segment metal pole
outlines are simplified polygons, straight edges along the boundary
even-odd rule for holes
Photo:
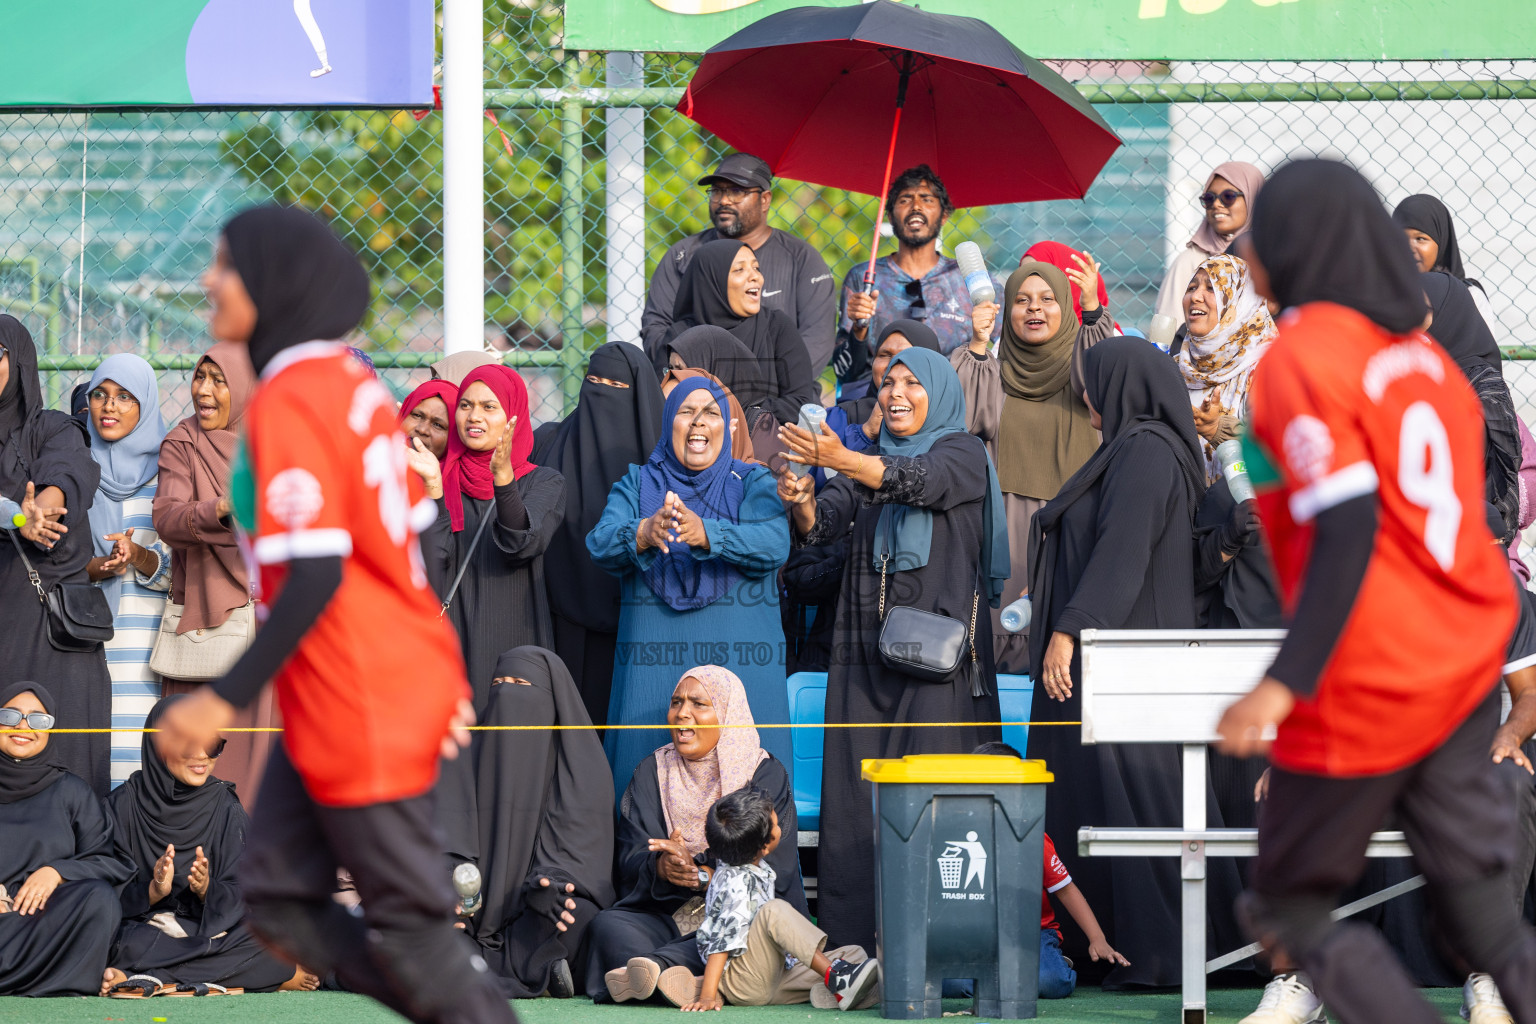
[[[646,284],[645,249],[645,110],[637,108],[615,109],[606,110],[606,132],[607,338],[639,345]],[[611,51],[606,57],[606,84],[610,87],[642,87],[644,63],[641,53]]]
[[[560,174],[561,204],[562,286],[560,296],[562,351],[576,357],[585,351],[583,324],[584,261],[583,250],[583,207],[582,99],[573,95],[561,103],[561,170]],[[579,56],[568,51],[564,64],[567,89],[573,89],[579,82]],[[565,381],[566,405],[571,407],[579,382]]]
[[[443,9],[443,316],[445,353],[483,349],[485,326],[485,199],[484,184],[485,164],[483,130],[483,0],[444,0]]]

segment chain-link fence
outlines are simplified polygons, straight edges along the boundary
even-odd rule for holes
[[[269,199],[303,203],[330,216],[371,265],[377,296],[361,344],[400,394],[442,347],[441,117],[430,111],[201,112],[0,113],[0,308],[19,317],[40,341],[49,396],[57,405],[103,353],[138,350],[162,366],[167,419],[185,415],[187,370],[207,342],[198,277],[210,259],[220,224],[242,204]],[[1441,196],[1453,211],[1468,271],[1486,285],[1503,345],[1536,345],[1536,64],[1504,62],[1261,64],[1053,63],[1083,90],[1125,142],[1084,199],[959,211],[944,230],[945,249],[968,237],[980,241],[992,267],[1006,269],[1036,240],[1056,239],[1090,251],[1103,263],[1113,314],[1122,325],[1145,327],[1167,262],[1200,222],[1196,197],[1211,166],[1231,158],[1269,168],[1302,152],[1341,155],[1366,171],[1389,204],[1421,190]],[[691,55],[568,54],[561,48],[562,8],[530,0],[486,0],[486,341],[529,376],[537,420],[559,417],[573,393],[585,352],[607,340],[634,341],[649,273],[670,242],[708,226],[706,198],[696,182],[725,151],[719,142],[672,109],[696,63]],[[838,279],[864,257],[878,202],[870,197],[779,180],[769,222],[815,244]],[[1536,380],[1518,360],[1506,372],[1528,416],[1536,410]],[[976,160],[987,160],[985,139],[977,139]]]

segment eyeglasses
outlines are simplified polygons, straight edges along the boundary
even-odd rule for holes
[[[0,708],[0,728],[11,729],[17,729],[25,722],[27,728],[36,731],[48,731],[57,723],[55,716],[42,712],[36,712],[24,713],[17,709],[9,708]]]
[[[226,738],[221,736],[206,750],[206,756],[210,759],[217,759],[221,754],[227,742]]]
[[[138,399],[126,392],[119,392],[111,396],[100,388],[90,391],[87,397],[90,402],[105,407],[109,405],[124,408],[134,407],[139,405]]]
[[[1206,191],[1199,197],[1199,201],[1204,208],[1211,209],[1219,200],[1222,205],[1230,209],[1237,200],[1245,197],[1243,192],[1233,189],[1226,189],[1219,192]]]
[[[737,186],[711,186],[704,191],[706,195],[711,201],[722,200],[734,203],[741,201],[750,195],[763,192],[762,188],[745,188]]]

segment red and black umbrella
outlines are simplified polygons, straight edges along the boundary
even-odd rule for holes
[[[765,159],[776,175],[885,198],[893,168],[926,163],[939,175],[955,204],[960,207],[1082,197],[1122,141],[1070,83],[1018,49],[991,26],[979,19],[932,13],[887,0],[840,7],[801,7],[769,15],[707,50],[677,109],[734,147]]]

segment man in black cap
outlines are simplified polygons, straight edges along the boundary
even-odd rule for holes
[[[836,324],[835,290],[831,272],[818,251],[799,237],[766,224],[772,200],[772,176],[765,161],[746,153],[731,153],[722,160],[715,171],[698,182],[708,188],[711,228],[687,237],[672,245],[660,260],[652,276],[642,319],[642,335],[646,353],[658,361],[674,319],[674,304],[682,277],[697,246],[718,239],[737,239],[754,250],[763,276],[762,305],[781,310],[794,322],[805,343],[813,372],[819,374],[832,357]]]

